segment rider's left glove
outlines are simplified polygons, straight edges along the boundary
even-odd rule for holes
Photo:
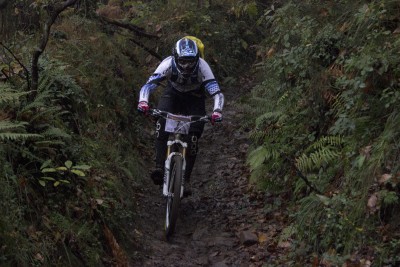
[[[211,119],[211,123],[214,125],[215,122],[222,122],[222,113],[218,111],[214,111],[212,114]]]
[[[145,101],[141,101],[138,103],[137,110],[140,112],[146,114],[149,112],[149,106],[147,102]]]

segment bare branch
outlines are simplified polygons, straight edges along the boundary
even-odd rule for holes
[[[30,81],[30,77],[28,69],[25,66],[11,50],[0,41],[0,45],[9,52],[22,68],[23,68],[26,75],[28,89],[29,91],[31,86]],[[3,73],[5,76],[8,77],[4,72]]]
[[[146,47],[146,46],[138,41],[135,40],[131,38],[130,41],[131,41],[137,45],[142,48],[147,52],[161,61],[162,60],[162,56],[158,54],[158,53],[151,49]]]
[[[137,36],[143,37],[156,38],[160,38],[156,35],[147,33],[144,29],[129,23],[124,22],[119,20],[112,19],[105,16],[99,15],[99,18],[104,21],[113,25],[133,31]],[[153,56],[160,60],[162,60],[162,58],[158,53],[151,49],[147,47],[142,43],[138,41],[131,38],[130,37],[130,41],[131,41],[140,47]]]
[[[154,38],[159,38],[157,35],[148,33],[142,28],[135,25],[118,20],[111,19],[104,16],[100,16],[98,17],[108,23],[115,25],[119,27],[127,29],[134,32],[137,36],[143,37]]]
[[[1,72],[5,77],[5,80],[8,80],[9,78],[9,77],[6,72],[2,69]]]

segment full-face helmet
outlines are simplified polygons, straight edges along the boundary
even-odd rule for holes
[[[196,44],[193,40],[187,38],[183,38],[178,40],[173,50],[173,54],[174,60],[178,70],[184,77],[188,77],[194,72],[198,65],[199,59],[199,52],[198,48]]]

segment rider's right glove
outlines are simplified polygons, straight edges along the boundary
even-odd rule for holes
[[[211,118],[211,122],[213,126],[215,122],[221,122],[222,120],[222,116],[221,112],[217,111],[214,111],[212,114]]]
[[[145,101],[141,101],[138,103],[137,110],[142,113],[147,114],[149,110],[149,106],[147,102]]]

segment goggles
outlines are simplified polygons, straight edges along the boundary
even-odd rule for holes
[[[196,63],[197,62],[195,58],[180,58],[177,63],[178,63],[181,68],[185,70],[191,69],[195,67]]]

